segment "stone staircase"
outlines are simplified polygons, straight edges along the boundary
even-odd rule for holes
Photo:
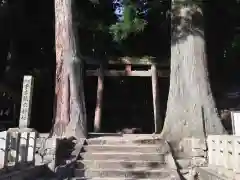
[[[99,137],[87,139],[86,143],[83,147],[79,158],[75,166],[73,179],[78,180],[103,180],[101,179],[118,180],[149,179],[158,180],[176,180],[180,179],[176,169],[177,169],[174,161],[171,154],[170,149],[168,145],[165,141],[152,136],[153,135],[125,135],[121,136],[111,136]]]
[[[58,147],[58,155],[56,155],[61,162],[53,172],[49,167],[48,164],[44,164],[30,168],[28,168],[29,171],[25,173],[22,170],[13,172],[13,174],[6,174],[6,176],[0,176],[0,179],[6,180],[10,177],[17,180],[20,179],[24,180],[28,179],[47,180],[67,179],[80,180],[109,180],[152,180],[178,180],[183,179],[192,180],[197,171],[202,177],[206,169],[202,168],[196,171],[196,167],[205,166],[206,158],[205,146],[198,139],[190,138],[185,138],[180,144],[181,148],[178,151],[174,150],[174,159],[172,155],[172,150],[167,142],[163,140],[157,135],[121,135],[117,134],[108,136],[105,133],[104,136],[91,138],[76,144],[73,147],[71,139],[61,140],[61,146]]]

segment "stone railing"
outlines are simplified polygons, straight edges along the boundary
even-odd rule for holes
[[[35,165],[35,160],[36,142],[37,132],[31,129],[21,129],[15,128],[13,129],[9,129],[8,131],[4,131],[0,132],[0,173],[5,170],[10,171],[8,170],[13,170],[19,167],[25,167],[31,165]]]
[[[200,180],[236,180],[240,179],[240,136],[232,135],[210,135],[207,137],[208,153],[208,162],[207,166],[203,167],[200,167],[196,168],[197,173]]]
[[[210,135],[207,140],[208,142],[208,155],[209,165],[223,167],[227,169],[232,170],[237,173],[240,173],[240,136],[228,135]]]

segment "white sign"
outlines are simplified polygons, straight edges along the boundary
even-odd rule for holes
[[[240,111],[231,111],[232,126],[233,135],[235,135],[240,136]]]
[[[29,125],[30,124],[31,112],[32,97],[33,91],[33,77],[31,76],[24,76],[22,92],[21,109],[20,113],[19,126],[21,128],[27,128]]]

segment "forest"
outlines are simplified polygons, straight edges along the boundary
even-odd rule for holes
[[[200,118],[202,111],[207,121],[212,120],[207,128],[208,133],[222,133],[217,115],[215,111],[215,101],[217,109],[234,108],[238,107],[238,102],[228,103],[224,95],[230,91],[237,91],[240,84],[239,74],[240,42],[240,2],[236,0],[208,0],[191,0],[177,1],[165,0],[161,1],[153,0],[107,0],[103,1],[95,0],[76,1],[70,9],[72,13],[68,14],[62,3],[74,3],[70,0],[66,1],[37,0],[33,1],[27,0],[1,0],[0,6],[0,89],[2,93],[1,102],[14,103],[15,110],[10,119],[18,120],[20,106],[22,81],[23,75],[29,74],[35,77],[34,95],[32,113],[32,122],[31,126],[42,132],[49,131],[54,123],[58,124],[54,114],[59,105],[53,105],[56,93],[56,87],[64,89],[61,83],[56,82],[60,59],[67,63],[67,53],[62,59],[58,56],[61,50],[60,44],[67,49],[81,60],[81,65],[87,67],[85,59],[97,60],[103,63],[107,60],[122,57],[130,57],[134,58],[153,57],[159,63],[169,63],[170,76],[167,80],[170,85],[166,88],[164,104],[166,113],[163,131],[169,134],[170,128],[177,117],[183,117],[191,127],[190,119]],[[186,102],[185,98],[190,95],[196,97],[202,97]],[[189,131],[186,136],[194,134],[202,135],[194,129]],[[72,23],[64,22],[64,17],[69,17],[73,16]],[[184,63],[188,63],[186,71],[176,71],[176,67],[186,68]],[[67,45],[65,37],[76,39]],[[194,80],[187,83],[185,78],[175,78],[180,76]],[[179,18],[181,13],[188,10],[189,12]],[[192,105],[196,104],[197,109],[191,110]],[[64,72],[60,72],[60,76],[64,79]],[[182,113],[187,109],[193,113]],[[175,103],[184,101],[186,105]],[[198,127],[197,119],[193,124]],[[201,93],[196,87],[202,87]],[[71,30],[63,30],[69,26]],[[209,83],[205,82],[206,78],[209,78]],[[208,72],[206,72],[205,66],[208,66]],[[207,58],[207,65],[203,64]],[[85,110],[78,110],[80,114]],[[186,92],[180,92],[182,88]],[[172,112],[178,108],[178,112]],[[190,71],[196,72],[191,75]],[[67,120],[61,120],[62,116],[58,122]],[[204,32],[204,37],[200,34]],[[206,103],[200,100],[204,99]]]

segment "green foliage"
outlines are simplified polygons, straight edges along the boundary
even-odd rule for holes
[[[118,42],[126,39],[131,34],[135,34],[143,31],[147,23],[147,21],[143,18],[141,16],[141,11],[137,4],[132,0],[124,0],[123,3],[123,20],[115,24],[111,25],[109,29],[111,34],[113,35],[113,39]]]
[[[240,48],[240,34],[238,34],[234,37],[233,46],[233,47],[237,47]]]
[[[236,34],[233,38],[228,44],[225,49],[223,54],[225,62],[228,63],[232,61],[235,61],[237,57],[238,58],[240,54],[240,34]]]
[[[136,18],[129,23],[125,22],[119,22],[111,26],[110,27],[110,32],[113,36],[113,39],[118,42],[124,40],[128,38],[130,34],[135,34],[143,31],[145,26],[148,23],[145,20]]]
[[[232,43],[232,49],[235,53],[239,53],[240,51],[240,34],[239,34],[235,35],[235,36]]]
[[[96,0],[92,0],[90,1],[76,1],[76,7],[75,22],[77,22],[77,26],[81,29],[90,30],[88,31],[97,32],[104,32],[108,33],[109,31],[109,26],[114,23],[116,22],[116,15],[114,14],[114,10],[112,6],[112,2],[110,1],[102,1],[100,2]]]

